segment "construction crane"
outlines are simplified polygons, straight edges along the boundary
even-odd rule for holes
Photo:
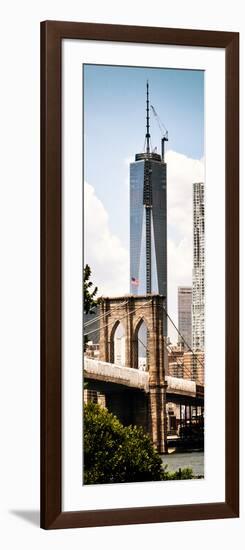
[[[157,121],[161,134],[162,138],[161,139],[162,152],[161,150],[162,155],[162,159],[164,162],[165,150],[165,141],[168,141],[168,132],[165,126],[162,122],[153,105],[151,105],[151,108],[154,115]]]

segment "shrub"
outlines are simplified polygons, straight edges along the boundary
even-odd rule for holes
[[[168,472],[167,469],[167,467],[169,466],[165,465],[163,475],[163,479],[166,480],[180,480],[193,479],[194,477],[193,472],[191,468],[180,468],[177,470],[172,472]]]
[[[163,471],[161,458],[153,446],[149,436],[145,434],[142,428],[130,426],[124,427],[116,417],[105,409],[94,403],[88,403],[84,408],[84,484],[135,482],[144,481],[158,481],[163,479]]]

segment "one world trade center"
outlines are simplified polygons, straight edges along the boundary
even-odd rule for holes
[[[162,136],[161,155],[150,149],[150,129],[149,86],[147,81],[145,151],[135,155],[135,161],[130,164],[130,293],[137,295],[156,293],[162,295],[167,299],[167,168],[164,156],[164,145],[168,138],[167,132]],[[152,106],[153,113],[157,116],[155,111]]]

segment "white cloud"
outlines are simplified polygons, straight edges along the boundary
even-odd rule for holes
[[[186,157],[187,156],[171,151],[166,152],[167,172],[168,211],[168,222],[169,230],[174,229],[178,234],[180,239],[192,233],[192,219],[193,215],[192,208],[192,192],[193,182],[198,181],[204,181],[204,164],[203,160],[198,160]]]
[[[92,280],[98,285],[99,295],[107,295],[112,296],[119,295],[123,295],[129,291],[129,253],[127,249],[122,246],[119,238],[110,231],[108,215],[101,201],[96,195],[93,186],[85,182],[84,193],[84,230],[85,234],[84,243],[84,261],[89,264],[92,270]]]
[[[135,156],[133,155],[128,157],[127,156],[124,160],[124,164],[127,166],[128,170],[129,168],[130,163],[134,162],[135,158]]]
[[[166,152],[167,172],[168,213],[168,308],[170,315],[177,325],[177,286],[192,285],[193,249],[192,239],[193,229],[193,214],[192,197],[193,183],[196,181],[204,181],[204,159],[198,160],[193,159],[172,151]],[[176,335],[169,327],[170,337],[176,341]]]

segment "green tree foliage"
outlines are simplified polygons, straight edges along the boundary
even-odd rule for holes
[[[91,273],[91,269],[90,267],[87,263],[84,268],[83,286],[84,300],[84,313],[88,314],[89,313],[94,313],[95,307],[97,304],[97,302],[95,298],[97,293],[98,289],[97,287],[92,288],[93,284],[91,280],[90,281]]]
[[[149,437],[145,434],[141,428],[130,426],[125,428],[116,417],[105,409],[93,403],[88,403],[84,408],[84,484],[133,482],[144,481],[157,481],[163,479],[163,475],[162,460],[153,446]]]
[[[170,472],[167,471],[167,465],[165,465],[163,473],[163,478],[165,481],[170,480],[176,480],[193,479],[194,477],[193,472],[191,468],[180,468],[176,471]]]
[[[180,468],[174,472],[167,471],[168,465],[163,466],[161,458],[153,446],[149,436],[145,434],[141,428],[134,426],[124,427],[118,419],[106,409],[91,402],[84,406],[84,484],[91,484],[116,483],[146,481],[162,481],[192,479],[194,476],[191,468]]]

